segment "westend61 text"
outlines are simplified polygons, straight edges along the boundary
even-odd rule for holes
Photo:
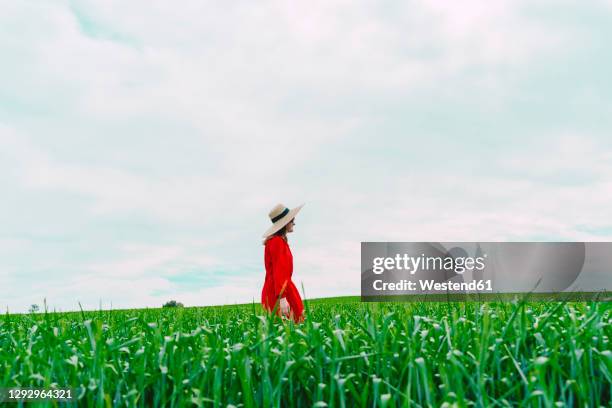
[[[492,284],[491,280],[474,280],[470,282],[436,282],[433,280],[418,280],[419,287],[417,290],[417,283],[413,281],[403,280],[396,282],[384,282],[381,280],[374,280],[373,285],[374,289],[378,291],[414,291],[419,290],[424,291],[428,290],[441,291],[492,291]]]

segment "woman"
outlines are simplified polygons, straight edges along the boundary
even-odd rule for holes
[[[266,275],[262,293],[262,304],[265,309],[271,312],[276,306],[276,313],[294,319],[295,323],[303,321],[303,303],[298,291],[291,279],[293,271],[293,258],[287,240],[287,234],[292,232],[295,224],[294,219],[304,204],[290,210],[282,204],[278,204],[270,211],[269,216],[273,224],[263,236],[265,245],[264,260],[266,271]]]

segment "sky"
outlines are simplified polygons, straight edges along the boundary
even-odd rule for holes
[[[289,240],[294,257],[294,282],[307,298],[359,294],[361,241],[610,241],[612,237],[612,45],[612,2],[608,1],[315,1],[306,2],[114,1],[0,1],[0,309],[25,313],[32,303],[58,310],[158,307],[172,298],[189,306],[259,302],[265,274],[261,236],[270,224],[268,213],[279,202],[291,208],[305,202]]]

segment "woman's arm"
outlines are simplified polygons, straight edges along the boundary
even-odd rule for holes
[[[274,292],[278,298],[279,294],[284,299],[286,288],[290,279],[289,268],[289,260],[283,250],[282,243],[276,240],[270,243],[270,250],[272,273],[274,288]]]
[[[274,241],[270,242],[269,253],[271,262],[270,263],[274,289],[276,299],[280,298],[279,307],[282,314],[288,316],[290,312],[290,307],[285,292],[290,279],[289,266],[289,260],[285,253],[284,248],[279,239]]]

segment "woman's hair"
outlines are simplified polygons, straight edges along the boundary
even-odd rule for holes
[[[286,234],[287,225],[294,219],[292,219],[279,230],[273,234],[270,235],[264,242],[264,244],[271,238],[275,236],[279,236],[286,240],[287,242],[287,232]]]
[[[285,224],[281,229],[273,234],[272,233],[273,237],[275,235],[283,237],[284,235],[286,238],[286,233],[287,225],[289,224]]]

